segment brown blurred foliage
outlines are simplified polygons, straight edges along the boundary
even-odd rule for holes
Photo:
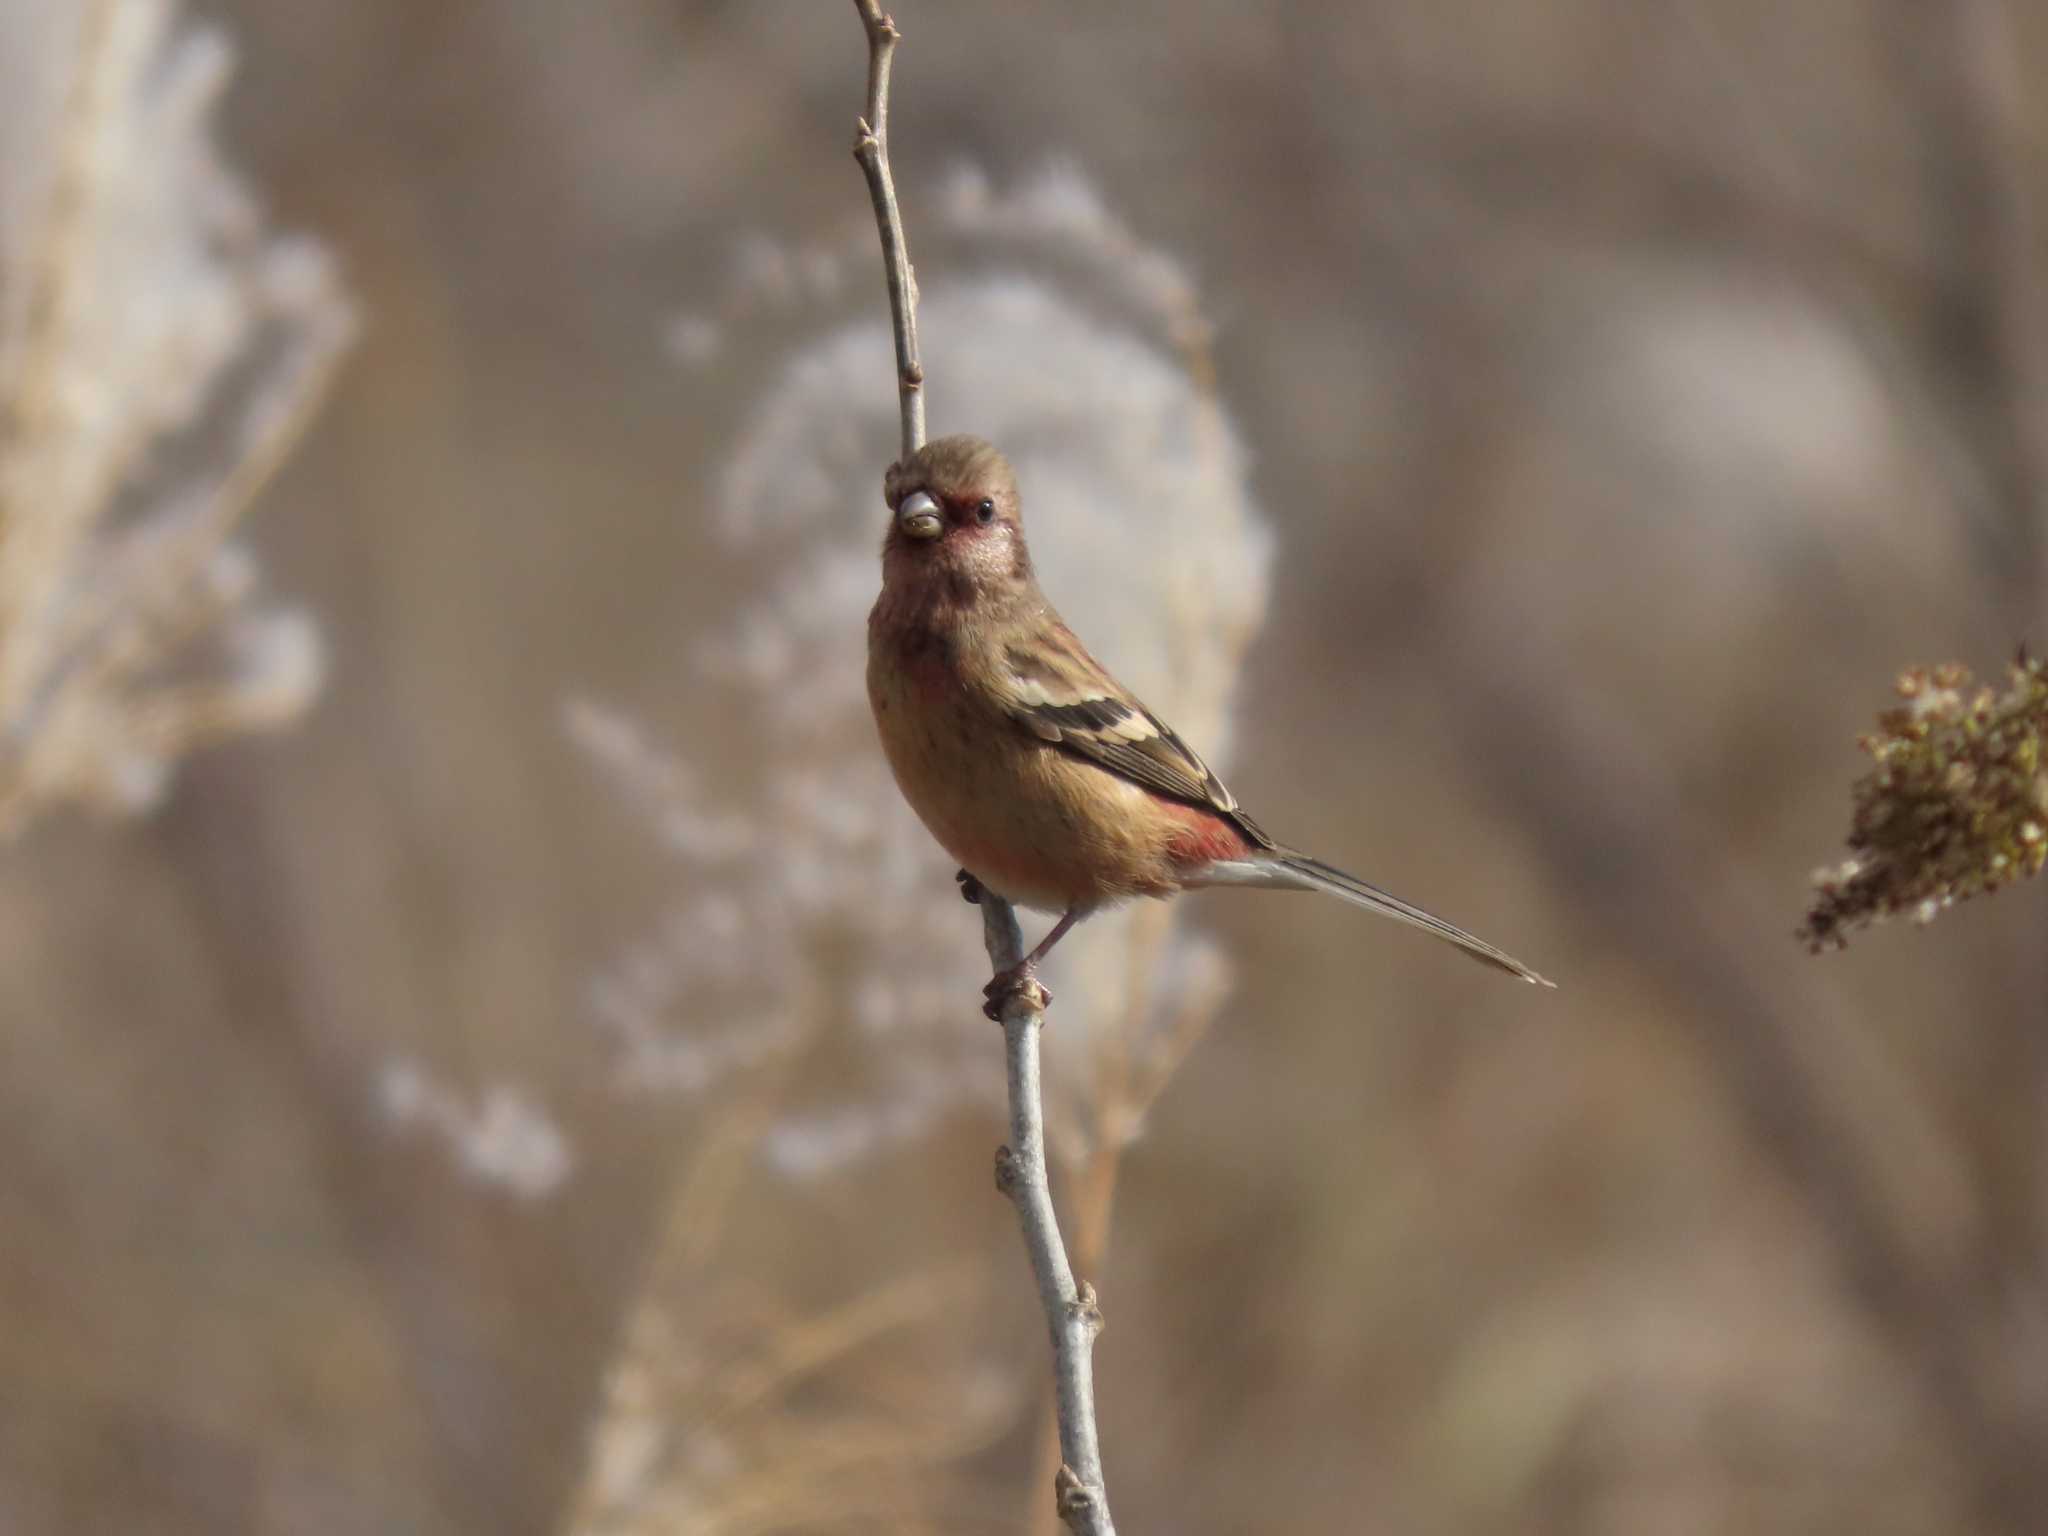
[[[1216,893],[1183,913],[1232,957],[1234,986],[1120,1158],[1097,1356],[1108,1480],[1126,1530],[2028,1532],[2048,1527],[2048,1149],[2041,892],[2033,886],[1818,960],[1793,937],[1808,871],[1838,840],[1857,729],[1910,658],[2007,653],[2048,601],[2040,186],[2048,16],[2017,4],[1351,0],[1268,7],[1144,0],[1099,8],[905,3],[891,142],[926,288],[946,246],[919,224],[962,162],[1006,188],[1071,158],[1145,244],[1179,257],[1215,323],[1214,374],[1275,542],[1267,619],[1241,674],[1232,785],[1267,825],[1525,954],[1563,987],[1540,999],[1339,906]],[[0,852],[0,1531],[542,1533],[590,1515],[592,1428],[641,1402],[725,1529],[1024,1528],[1044,1346],[1008,1213],[988,1185],[997,1117],[968,1094],[863,1156],[798,1178],[757,1151],[772,1106],[820,1105],[873,1069],[829,969],[803,995],[812,1028],[690,1095],[627,1091],[589,989],[685,881],[656,828],[562,731],[565,700],[612,702],[728,802],[759,813],[762,702],[704,670],[703,638],[767,599],[786,554],[723,536],[713,515],[736,440],[818,328],[879,315],[879,272],[785,269],[798,303],[761,298],[762,250],[838,250],[867,212],[848,149],[863,60],[852,8],[806,0],[591,5],[216,0],[241,54],[219,135],[274,220],[328,244],[363,323],[327,405],[248,525],[269,581],[319,622],[329,678],[301,727],[202,754],[154,816],[121,828],[52,813]],[[745,1033],[681,986],[673,1029]],[[978,424],[933,361],[933,430]],[[955,1056],[1001,1066],[967,993]],[[886,369],[867,426],[875,475],[891,453]],[[929,942],[975,952],[979,925],[963,906]]]

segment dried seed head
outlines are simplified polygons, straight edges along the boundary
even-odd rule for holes
[[[2022,650],[2009,668],[2005,693],[1973,684],[1968,670],[1956,664],[1907,670],[1895,685],[1901,704],[1879,715],[1878,731],[1859,741],[1875,764],[1853,790],[1851,861],[1815,875],[1815,897],[1799,935],[1814,951],[1843,945],[1850,929],[1905,913],[1924,923],[1952,904],[2039,872],[2048,854],[2041,817],[2048,808],[2048,776],[2042,768],[2042,737],[2048,729],[2048,668]]]

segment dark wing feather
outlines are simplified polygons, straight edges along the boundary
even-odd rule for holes
[[[1063,626],[1056,627],[1057,648],[1027,650],[1013,646],[1006,653],[1015,686],[1009,706],[1013,718],[1040,739],[1159,794],[1219,813],[1262,848],[1275,844],[1239,806],[1225,784],[1175,732],[1112,679]]]

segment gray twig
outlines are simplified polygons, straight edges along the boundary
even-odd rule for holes
[[[892,318],[900,399],[902,457],[908,459],[925,441],[923,374],[918,355],[915,314],[917,293],[893,182],[888,150],[888,107],[891,61],[900,33],[875,0],[854,0],[869,39],[869,64],[866,113],[857,123],[854,152],[868,183],[880,238]]]
[[[1102,1471],[1093,1400],[1092,1345],[1103,1322],[1092,1285],[1076,1284],[1052,1204],[1045,1156],[1040,1057],[1045,994],[1036,986],[1010,993],[1002,1007],[1011,1139],[996,1157],[997,1186],[1015,1205],[1051,1337],[1062,1462],[1054,1484],[1059,1515],[1077,1536],[1114,1536]],[[854,0],[870,44],[867,104],[853,148],[870,188],[887,278],[896,354],[904,458],[924,444],[923,374],[918,358],[915,319],[917,293],[888,159],[887,122],[891,59],[900,34],[877,0]],[[1025,949],[1011,904],[983,889],[976,894],[983,914],[987,950],[996,974],[1017,966]]]
[[[1044,1013],[1043,991],[1035,986],[1011,992],[1002,1005],[1011,1129],[1011,1143],[997,1150],[996,1185],[1016,1207],[1052,1341],[1061,1459],[1054,1487],[1060,1515],[1076,1536],[1113,1536],[1114,1529],[1107,1502],[1093,1404],[1092,1346],[1104,1322],[1092,1285],[1075,1282],[1058,1225],[1047,1174],[1040,1074],[1040,1039]],[[1011,904],[984,890],[980,894],[987,953],[997,974],[1017,966],[1025,950]]]

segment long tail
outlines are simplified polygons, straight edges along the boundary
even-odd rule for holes
[[[1552,988],[1555,984],[1492,945],[1422,909],[1316,859],[1283,847],[1260,858],[1220,861],[1204,868],[1200,879],[1190,884],[1246,885],[1325,892],[1363,908],[1409,924],[1454,945],[1470,957],[1532,983]]]

